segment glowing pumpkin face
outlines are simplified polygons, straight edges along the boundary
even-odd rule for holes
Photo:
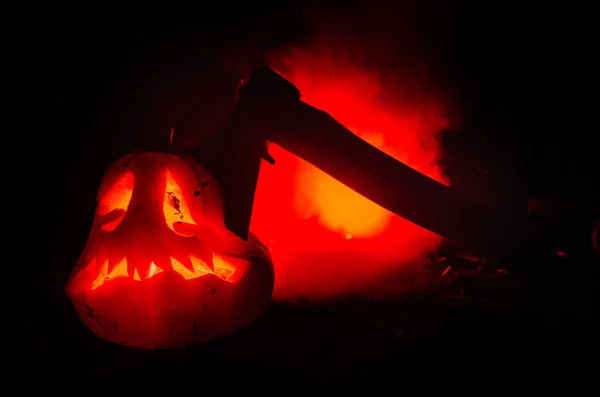
[[[231,333],[255,320],[267,307],[273,287],[273,267],[267,249],[253,236],[246,242],[227,230],[224,224],[222,195],[216,180],[195,161],[170,154],[152,153],[133,153],[122,158],[113,164],[105,175],[98,193],[98,206],[89,240],[66,286],[66,290],[83,322],[102,338],[121,344],[143,348],[173,348],[202,342]]]

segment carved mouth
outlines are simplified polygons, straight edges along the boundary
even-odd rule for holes
[[[164,270],[160,268],[152,261],[147,274],[143,275],[139,274],[136,268],[133,274],[129,274],[126,256],[121,260],[108,272],[108,260],[101,264],[97,263],[96,258],[93,258],[85,268],[80,271],[76,279],[94,280],[89,285],[92,290],[96,289],[117,278],[129,278],[135,281],[142,282],[164,271],[170,271],[179,274],[183,279],[188,280],[197,278],[208,275],[214,275],[225,281],[232,283],[236,283],[242,279],[248,271],[251,265],[251,261],[241,258],[216,254],[216,252],[213,256],[214,271],[209,268],[204,260],[192,256],[188,257],[193,265],[193,271],[189,269],[173,257],[169,258],[173,269]],[[80,284],[76,280],[74,284]]]

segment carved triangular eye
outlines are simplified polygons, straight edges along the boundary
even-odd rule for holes
[[[132,197],[134,184],[134,176],[132,172],[127,171],[114,182],[99,201],[97,210],[100,217],[100,228],[105,231],[113,231],[121,222],[127,210]]]
[[[182,235],[186,235],[180,231],[176,231],[173,227],[173,223],[180,222],[196,225],[197,224],[191,214],[189,204],[180,186],[171,172],[167,172],[167,184],[165,194],[165,198],[163,207],[165,219],[168,227],[176,233]]]

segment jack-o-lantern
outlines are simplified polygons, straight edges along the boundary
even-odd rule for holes
[[[262,314],[270,300],[274,279],[272,263],[267,249],[252,234],[247,242],[228,231],[224,224],[222,193],[215,179],[194,160],[173,154],[153,153],[132,153],[118,160],[109,168],[99,188],[97,209],[89,240],[66,286],[77,312],[86,325],[101,338],[125,345],[142,348],[174,348],[202,342],[231,333],[249,324]]]

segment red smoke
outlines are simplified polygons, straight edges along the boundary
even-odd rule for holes
[[[276,161],[275,167],[263,162],[253,212],[252,229],[272,250],[276,268],[275,298],[293,299],[302,297],[320,299],[348,294],[381,292],[383,281],[405,271],[434,249],[440,241],[440,237],[392,214],[361,196],[322,172],[275,145],[271,145],[270,152]],[[435,134],[445,127],[444,108],[437,97],[414,97],[415,86],[408,83],[404,92],[396,77],[383,76],[377,68],[361,66],[348,53],[340,54],[339,46],[319,44],[306,48],[295,48],[274,56],[270,65],[299,88],[304,101],[327,112],[366,141],[434,179],[445,182],[437,163],[440,148]],[[402,76],[404,81],[411,81],[409,76]]]

